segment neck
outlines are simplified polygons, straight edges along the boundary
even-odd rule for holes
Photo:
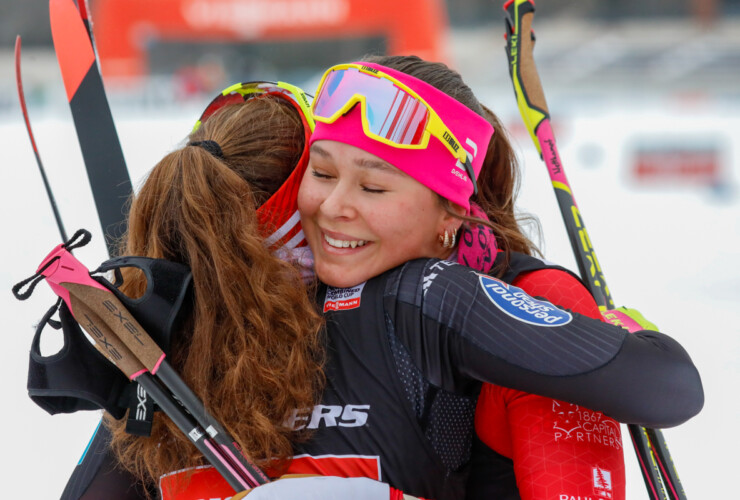
[[[439,257],[440,258],[444,260],[455,261],[456,263],[457,259],[457,247],[455,247],[451,249],[445,249],[443,248],[441,253]]]

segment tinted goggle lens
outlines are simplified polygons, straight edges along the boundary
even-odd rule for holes
[[[389,80],[364,73],[354,68],[334,70],[327,75],[315,101],[313,110],[314,116],[329,119],[341,110],[356,95],[362,95],[365,100],[363,111],[369,133],[398,145],[421,145],[430,114],[425,104]]]
[[[221,94],[212,100],[202,114],[199,120],[201,123],[205,122],[209,117],[219,109],[227,105],[244,102],[245,98],[246,97],[236,92],[233,92],[226,95]]]

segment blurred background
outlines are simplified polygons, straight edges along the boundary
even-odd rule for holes
[[[547,98],[563,163],[616,303],[635,307],[685,345],[703,375],[707,406],[698,418],[664,432],[689,499],[732,498],[736,446],[740,445],[740,326],[740,200],[738,194],[740,151],[740,0],[541,0],[537,2],[535,58]],[[325,67],[370,53],[410,53],[445,62],[460,71],[479,98],[502,118],[518,150],[523,172],[519,211],[537,216],[541,227],[529,226],[546,258],[576,269],[547,174],[524,128],[515,103],[504,52],[502,2],[474,0],[89,0],[105,85],[131,176],[137,186],[156,162],[183,139],[207,103],[220,90],[237,81],[280,79],[313,91]],[[0,1],[0,225],[4,235],[0,258],[0,310],[5,323],[4,347],[0,351],[0,383],[5,401],[0,423],[6,431],[3,497],[39,499],[58,498],[100,416],[94,413],[50,417],[28,399],[25,392],[27,356],[35,324],[53,300],[42,287],[25,303],[15,302],[9,287],[30,275],[59,238],[28,139],[18,101],[13,56],[16,34],[23,36],[22,75],[31,120],[39,150],[69,233],[82,226],[97,232],[91,245],[75,252],[90,267],[107,258],[51,39],[47,0]],[[625,429],[629,500],[647,498]],[[61,345],[53,332],[43,338],[44,353],[54,353]]]

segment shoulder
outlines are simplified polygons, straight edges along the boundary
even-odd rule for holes
[[[575,281],[581,281],[576,275],[568,269],[556,263],[538,257],[517,252],[510,252],[498,251],[493,269],[494,271],[503,267],[503,273],[500,273],[503,280],[511,283],[518,277],[523,274],[535,271],[546,270],[556,270],[564,274],[569,274]]]
[[[497,256],[497,264],[502,265],[508,262],[502,276],[503,280],[520,288],[530,296],[543,298],[555,305],[592,318],[601,320],[601,316],[598,306],[586,286],[577,275],[568,269],[550,261],[517,252],[500,252]]]
[[[595,319],[601,319],[601,313],[595,300],[584,284],[570,273],[563,270],[550,268],[531,271],[521,274],[512,283],[532,296],[541,297],[559,307],[564,308]]]
[[[437,259],[417,259],[408,262],[380,276],[384,281],[385,297],[403,302],[419,305],[430,300],[435,301],[434,297],[438,298],[446,294],[449,290],[453,289],[462,294],[474,294],[477,287],[479,273],[465,266],[453,262]]]

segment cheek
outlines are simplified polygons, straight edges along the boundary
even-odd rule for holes
[[[436,220],[430,212],[410,202],[399,203],[393,210],[386,211],[374,218],[384,227],[384,232],[390,240],[398,243],[399,247],[419,251],[428,245],[430,241],[436,240]]]
[[[297,197],[297,206],[301,215],[309,215],[315,212],[317,207],[320,203],[320,195],[315,186],[308,177],[305,177],[300,187]]]

